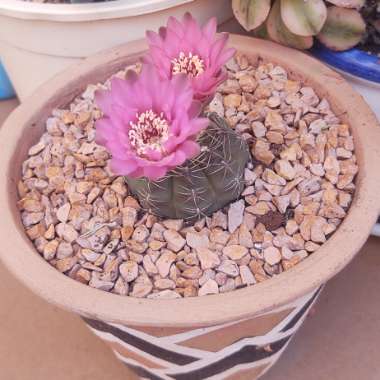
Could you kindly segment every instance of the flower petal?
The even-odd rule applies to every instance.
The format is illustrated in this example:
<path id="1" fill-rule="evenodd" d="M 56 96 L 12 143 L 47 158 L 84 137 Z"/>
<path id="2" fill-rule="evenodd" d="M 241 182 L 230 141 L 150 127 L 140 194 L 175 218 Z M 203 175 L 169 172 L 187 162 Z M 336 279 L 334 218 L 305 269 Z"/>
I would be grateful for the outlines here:
<path id="1" fill-rule="evenodd" d="M 150 167 L 148 166 L 143 168 L 143 175 L 151 180 L 155 181 L 162 177 L 167 173 L 168 169 L 169 168 L 164 166 L 162 167 Z"/>
<path id="2" fill-rule="evenodd" d="M 203 61 L 205 70 L 209 75 L 200 75 L 196 77 L 191 77 L 191 84 L 194 91 L 195 98 L 201 100 L 207 99 L 211 95 L 213 95 L 221 78 L 219 75 L 224 64 L 235 54 L 235 50 L 230 48 L 226 50 L 226 45 L 228 38 L 228 34 L 224 33 L 218 38 L 216 34 L 217 24 L 216 18 L 212 18 L 202 28 L 197 22 L 190 13 L 186 13 L 181 21 L 173 17 L 169 18 L 165 32 L 161 32 L 159 35 L 151 33 L 147 35 L 149 44 L 149 58 L 143 59 L 147 62 L 151 62 L 156 68 L 162 78 L 169 78 L 173 77 L 171 60 L 178 59 L 180 51 L 187 55 L 190 53 L 198 55 Z"/>

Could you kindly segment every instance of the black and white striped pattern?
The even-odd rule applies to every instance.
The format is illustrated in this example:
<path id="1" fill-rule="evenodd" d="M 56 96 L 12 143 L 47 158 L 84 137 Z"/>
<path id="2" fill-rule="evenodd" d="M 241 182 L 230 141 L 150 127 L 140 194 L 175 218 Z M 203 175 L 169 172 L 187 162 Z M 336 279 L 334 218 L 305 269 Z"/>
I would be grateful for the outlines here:
<path id="1" fill-rule="evenodd" d="M 254 324 L 256 318 L 261 318 L 261 325 L 267 316 L 269 325 L 270 318 L 276 313 L 286 312 L 285 317 L 272 326 L 268 325 L 267 331 L 263 334 L 254 336 L 244 336 L 244 331 L 240 331 L 235 342 L 233 335 L 239 325 L 244 324 L 247 320 L 238 321 L 216 326 L 195 329 L 176 334 L 157 337 L 146 333 L 141 329 L 134 329 L 118 324 L 109 323 L 83 318 L 91 330 L 98 336 L 110 344 L 118 358 L 131 368 L 142 378 L 153 380 L 204 380 L 238 379 L 240 372 L 252 371 L 252 380 L 259 377 L 276 362 L 290 341 L 294 334 L 302 324 L 309 310 L 317 298 L 321 290 L 319 289 L 287 305 L 260 316 L 253 317 L 249 322 Z M 225 334 L 231 334 L 232 343 L 216 350 L 207 350 L 202 347 L 196 348 L 197 342 L 201 347 L 214 334 L 221 331 Z M 186 342 L 195 342 L 190 345 Z"/>

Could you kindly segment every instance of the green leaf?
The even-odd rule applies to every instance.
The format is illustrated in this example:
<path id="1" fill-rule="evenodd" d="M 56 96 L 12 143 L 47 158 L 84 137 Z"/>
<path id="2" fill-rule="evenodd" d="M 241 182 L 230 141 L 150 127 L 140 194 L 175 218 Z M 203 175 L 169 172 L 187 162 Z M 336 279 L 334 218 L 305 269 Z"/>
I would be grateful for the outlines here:
<path id="1" fill-rule="evenodd" d="M 313 44 L 313 37 L 309 36 L 300 36 L 293 33 L 287 28 L 282 19 L 281 14 L 281 7 L 280 0 L 275 0 L 266 23 L 268 35 L 272 40 L 281 44 L 289 46 L 300 49 L 306 49 L 310 48 Z"/>
<path id="2" fill-rule="evenodd" d="M 252 36 L 259 38 L 265 39 L 269 39 L 268 32 L 267 33 L 266 23 L 263 23 L 257 28 L 252 31 Z"/>
<path id="3" fill-rule="evenodd" d="M 283 21 L 287 27 L 292 33 L 303 36 L 312 36 L 318 34 L 322 28 L 326 20 L 327 14 L 327 9 L 323 0 L 281 0 L 281 14 Z"/>
<path id="4" fill-rule="evenodd" d="M 261 25 L 266 19 L 268 15 L 270 10 L 271 0 L 232 0 L 232 6 L 234 14 L 239 23 L 248 31 L 255 29 Z"/>
<path id="5" fill-rule="evenodd" d="M 366 30 L 366 25 L 361 15 L 357 10 L 345 8 L 341 8 L 334 6 L 328 7 L 328 13 L 326 22 L 323 28 L 317 37 L 320 41 L 330 49 L 340 51 L 350 49 L 359 43 Z"/>

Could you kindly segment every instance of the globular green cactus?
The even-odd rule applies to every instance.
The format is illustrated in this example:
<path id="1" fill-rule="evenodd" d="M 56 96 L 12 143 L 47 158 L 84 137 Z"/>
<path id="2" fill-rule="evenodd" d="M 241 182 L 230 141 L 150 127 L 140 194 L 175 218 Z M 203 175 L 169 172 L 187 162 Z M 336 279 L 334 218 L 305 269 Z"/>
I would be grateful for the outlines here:
<path id="1" fill-rule="evenodd" d="M 202 132 L 198 138 L 201 149 L 199 155 L 168 172 L 166 176 L 156 181 L 151 181 L 146 178 L 133 178 L 125 177 L 128 186 L 132 193 L 137 196 L 143 208 L 160 217 L 183 219 L 187 222 L 193 222 L 205 216 L 210 215 L 239 197 L 244 187 L 244 170 L 250 159 L 250 155 L 248 146 L 244 139 L 228 126 L 226 121 L 214 113 L 208 115 L 210 122 L 209 127 Z"/>
<path id="2" fill-rule="evenodd" d="M 275 0 L 271 1 L 265 0 L 232 0 L 232 6 L 236 17 L 240 24 L 248 31 L 252 31 L 254 35 L 268 37 L 275 42 L 301 49 L 307 49 L 312 46 L 314 35 L 327 46 L 336 50 L 345 50 L 358 44 L 365 33 L 365 24 L 359 10 L 364 4 L 365 0 Z M 267 32 L 262 32 L 264 27 Z"/>

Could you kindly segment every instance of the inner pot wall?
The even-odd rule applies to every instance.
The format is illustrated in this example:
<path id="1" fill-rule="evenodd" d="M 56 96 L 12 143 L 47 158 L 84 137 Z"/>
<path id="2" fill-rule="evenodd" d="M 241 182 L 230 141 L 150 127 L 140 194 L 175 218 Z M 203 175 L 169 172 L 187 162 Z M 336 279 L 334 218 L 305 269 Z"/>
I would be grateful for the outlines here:
<path id="1" fill-rule="evenodd" d="M 260 58 L 280 64 L 295 78 L 299 78 L 329 100 L 335 113 L 341 117 L 343 122 L 349 122 L 353 130 L 359 167 L 359 174 L 356 181 L 357 189 L 350 211 L 336 233 L 316 252 L 292 269 L 268 281 L 226 294 L 175 300 L 153 300 L 122 297 L 85 286 L 61 274 L 43 260 L 25 234 L 16 205 L 17 196 L 16 185 L 20 177 L 20 168 L 30 146 L 37 142 L 44 128 L 44 122 L 54 107 L 65 106 L 89 84 L 105 80 L 112 73 L 129 64 L 134 63 L 146 48 L 143 42 L 129 43 L 88 59 L 82 64 L 70 69 L 42 87 L 10 116 L 0 132 L 3 159 L 0 163 L 0 204 L 4 211 L 0 223 L 0 237 L 2 237 L 1 258 L 11 271 L 32 290 L 50 302 L 89 318 L 131 326 L 190 328 L 209 326 L 245 319 L 274 310 L 308 294 L 320 286 L 345 266 L 359 250 L 364 243 L 376 219 L 379 208 L 379 197 L 377 189 L 380 178 L 380 173 L 378 169 L 380 133 L 375 117 L 363 101 L 340 76 L 317 61 L 299 52 L 268 42 L 240 36 L 231 36 L 230 44 L 253 60 Z M 291 53 L 292 61 L 287 60 Z"/>

